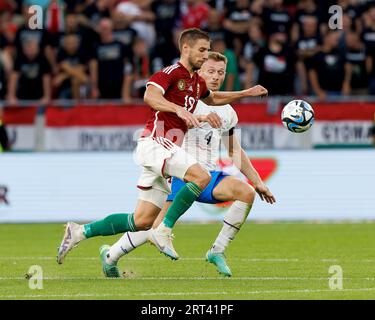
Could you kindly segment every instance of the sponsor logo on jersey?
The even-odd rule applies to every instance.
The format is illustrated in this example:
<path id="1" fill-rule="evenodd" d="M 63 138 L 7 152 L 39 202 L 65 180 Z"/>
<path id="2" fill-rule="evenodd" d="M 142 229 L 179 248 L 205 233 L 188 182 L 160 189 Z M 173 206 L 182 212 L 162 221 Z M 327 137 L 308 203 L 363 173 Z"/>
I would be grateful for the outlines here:
<path id="1" fill-rule="evenodd" d="M 186 85 L 184 80 L 180 79 L 177 84 L 178 89 L 182 91 L 185 90 Z"/>
<path id="2" fill-rule="evenodd" d="M 197 94 L 196 99 L 199 100 L 200 94 L 200 85 L 198 82 L 197 87 Z"/>

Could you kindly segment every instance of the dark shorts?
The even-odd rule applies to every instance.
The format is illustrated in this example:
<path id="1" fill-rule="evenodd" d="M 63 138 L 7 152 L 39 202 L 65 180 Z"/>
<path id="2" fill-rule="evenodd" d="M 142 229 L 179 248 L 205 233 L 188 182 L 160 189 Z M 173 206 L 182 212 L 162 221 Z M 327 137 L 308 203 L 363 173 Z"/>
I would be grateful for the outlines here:
<path id="1" fill-rule="evenodd" d="M 214 198 L 212 193 L 213 193 L 214 188 L 219 184 L 222 179 L 229 175 L 221 171 L 212 171 L 210 172 L 211 176 L 211 180 L 210 182 L 200 195 L 196 201 L 199 202 L 212 204 L 225 202 Z M 173 177 L 172 180 L 171 189 L 171 193 L 167 196 L 167 201 L 173 201 L 176 195 L 179 191 L 185 184 L 185 182 L 177 178 Z"/>

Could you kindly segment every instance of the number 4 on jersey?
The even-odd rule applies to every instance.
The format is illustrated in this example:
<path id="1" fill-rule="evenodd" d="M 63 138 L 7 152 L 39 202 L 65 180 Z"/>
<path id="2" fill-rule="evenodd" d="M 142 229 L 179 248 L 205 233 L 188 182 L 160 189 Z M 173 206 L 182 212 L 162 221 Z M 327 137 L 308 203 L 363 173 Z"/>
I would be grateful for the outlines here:
<path id="1" fill-rule="evenodd" d="M 212 138 L 213 132 L 212 130 L 208 132 L 205 136 L 205 140 L 207 141 L 207 145 L 210 144 Z"/>

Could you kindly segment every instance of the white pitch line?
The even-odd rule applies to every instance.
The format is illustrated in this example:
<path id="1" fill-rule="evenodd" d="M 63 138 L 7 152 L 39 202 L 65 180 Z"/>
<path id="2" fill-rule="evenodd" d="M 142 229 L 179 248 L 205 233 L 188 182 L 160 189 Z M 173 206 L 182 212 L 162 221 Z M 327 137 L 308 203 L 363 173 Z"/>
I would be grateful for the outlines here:
<path id="1" fill-rule="evenodd" d="M 126 297 L 143 296 L 141 297 L 150 296 L 181 296 L 204 295 L 251 295 L 274 294 L 304 293 L 317 293 L 328 292 L 336 294 L 340 293 L 357 292 L 366 292 L 375 291 L 375 288 L 354 288 L 352 289 L 343 289 L 339 290 L 323 289 L 308 289 L 286 290 L 269 290 L 243 291 L 229 292 L 225 291 L 219 292 L 152 292 L 128 294 L 127 293 L 119 294 L 92 294 L 88 293 L 84 294 L 61 294 L 43 295 L 39 294 L 35 295 L 0 295 L 0 298 L 63 298 L 67 297 L 71 298 L 94 297 L 98 298 L 102 297 Z"/>
<path id="2" fill-rule="evenodd" d="M 368 263 L 375 263 L 375 259 L 361 259 L 357 260 L 341 259 L 329 259 L 325 258 L 311 259 L 287 258 L 240 258 L 232 257 L 229 259 L 233 261 L 254 262 L 309 262 L 313 261 L 328 262 L 345 262 Z M 49 261 L 52 260 L 56 260 L 56 258 L 51 256 L 39 256 L 33 257 L 21 256 L 11 257 L 1 256 L 0 260 L 45 260 Z M 129 257 L 125 256 L 124 259 L 131 261 L 138 261 L 161 260 L 166 260 L 166 257 Z M 72 260 L 93 261 L 100 259 L 97 257 L 68 257 L 67 259 Z M 182 257 L 179 261 L 204 261 L 206 258 L 194 257 Z"/>
<path id="3" fill-rule="evenodd" d="M 218 276 L 219 277 L 140 277 L 134 276 L 118 278 L 107 278 L 103 277 L 43 277 L 43 280 L 49 280 L 53 281 L 56 280 L 60 281 L 75 280 L 96 280 L 115 281 L 148 280 L 163 280 L 167 281 L 170 280 L 177 281 L 175 280 L 202 281 L 214 280 L 233 281 L 242 281 L 246 280 L 251 281 L 301 281 L 320 280 L 325 281 L 330 280 L 330 277 L 236 277 L 226 278 Z M 354 280 L 375 281 L 375 278 L 366 277 L 358 278 L 347 277 L 342 280 Z M 24 277 L 0 277 L 0 281 L 15 280 L 28 280 Z"/>
<path id="4" fill-rule="evenodd" d="M 262 262 L 296 262 L 300 261 L 299 259 L 279 258 L 269 258 L 265 259 L 261 258 L 234 258 L 236 257 L 230 259 L 233 260 L 243 261 Z M 56 258 L 51 256 L 23 257 L 3 257 L 0 257 L 0 260 L 56 260 Z M 140 261 L 157 260 L 166 260 L 166 257 L 124 257 L 128 260 Z M 69 257 L 68 260 L 98 260 L 98 257 Z M 205 260 L 205 258 L 195 257 L 183 257 L 179 260 L 192 261 L 200 261 Z"/>

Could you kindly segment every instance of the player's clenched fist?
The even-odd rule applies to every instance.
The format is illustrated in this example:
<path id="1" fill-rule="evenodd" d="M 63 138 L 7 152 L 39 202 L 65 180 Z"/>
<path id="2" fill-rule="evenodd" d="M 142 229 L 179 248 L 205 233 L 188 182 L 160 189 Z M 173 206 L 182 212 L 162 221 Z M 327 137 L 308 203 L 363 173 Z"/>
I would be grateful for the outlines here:
<path id="1" fill-rule="evenodd" d="M 261 85 L 257 85 L 255 86 L 250 88 L 246 90 L 246 95 L 250 97 L 263 97 L 268 95 L 268 90 L 262 86 Z"/>
<path id="2" fill-rule="evenodd" d="M 205 117 L 207 118 L 206 121 L 212 126 L 210 127 L 216 128 L 220 128 L 222 125 L 222 121 L 220 117 L 217 113 L 213 112 L 211 112 Z"/>
<path id="3" fill-rule="evenodd" d="M 198 120 L 201 122 L 206 122 L 213 128 L 220 128 L 222 124 L 222 121 L 220 117 L 217 113 L 213 112 L 211 112 L 207 115 L 200 115 L 198 116 Z"/>
<path id="4" fill-rule="evenodd" d="M 181 107 L 180 107 L 176 109 L 176 115 L 183 120 L 186 124 L 188 128 L 195 127 L 199 127 L 199 122 L 196 116 L 191 113 L 185 109 Z"/>

